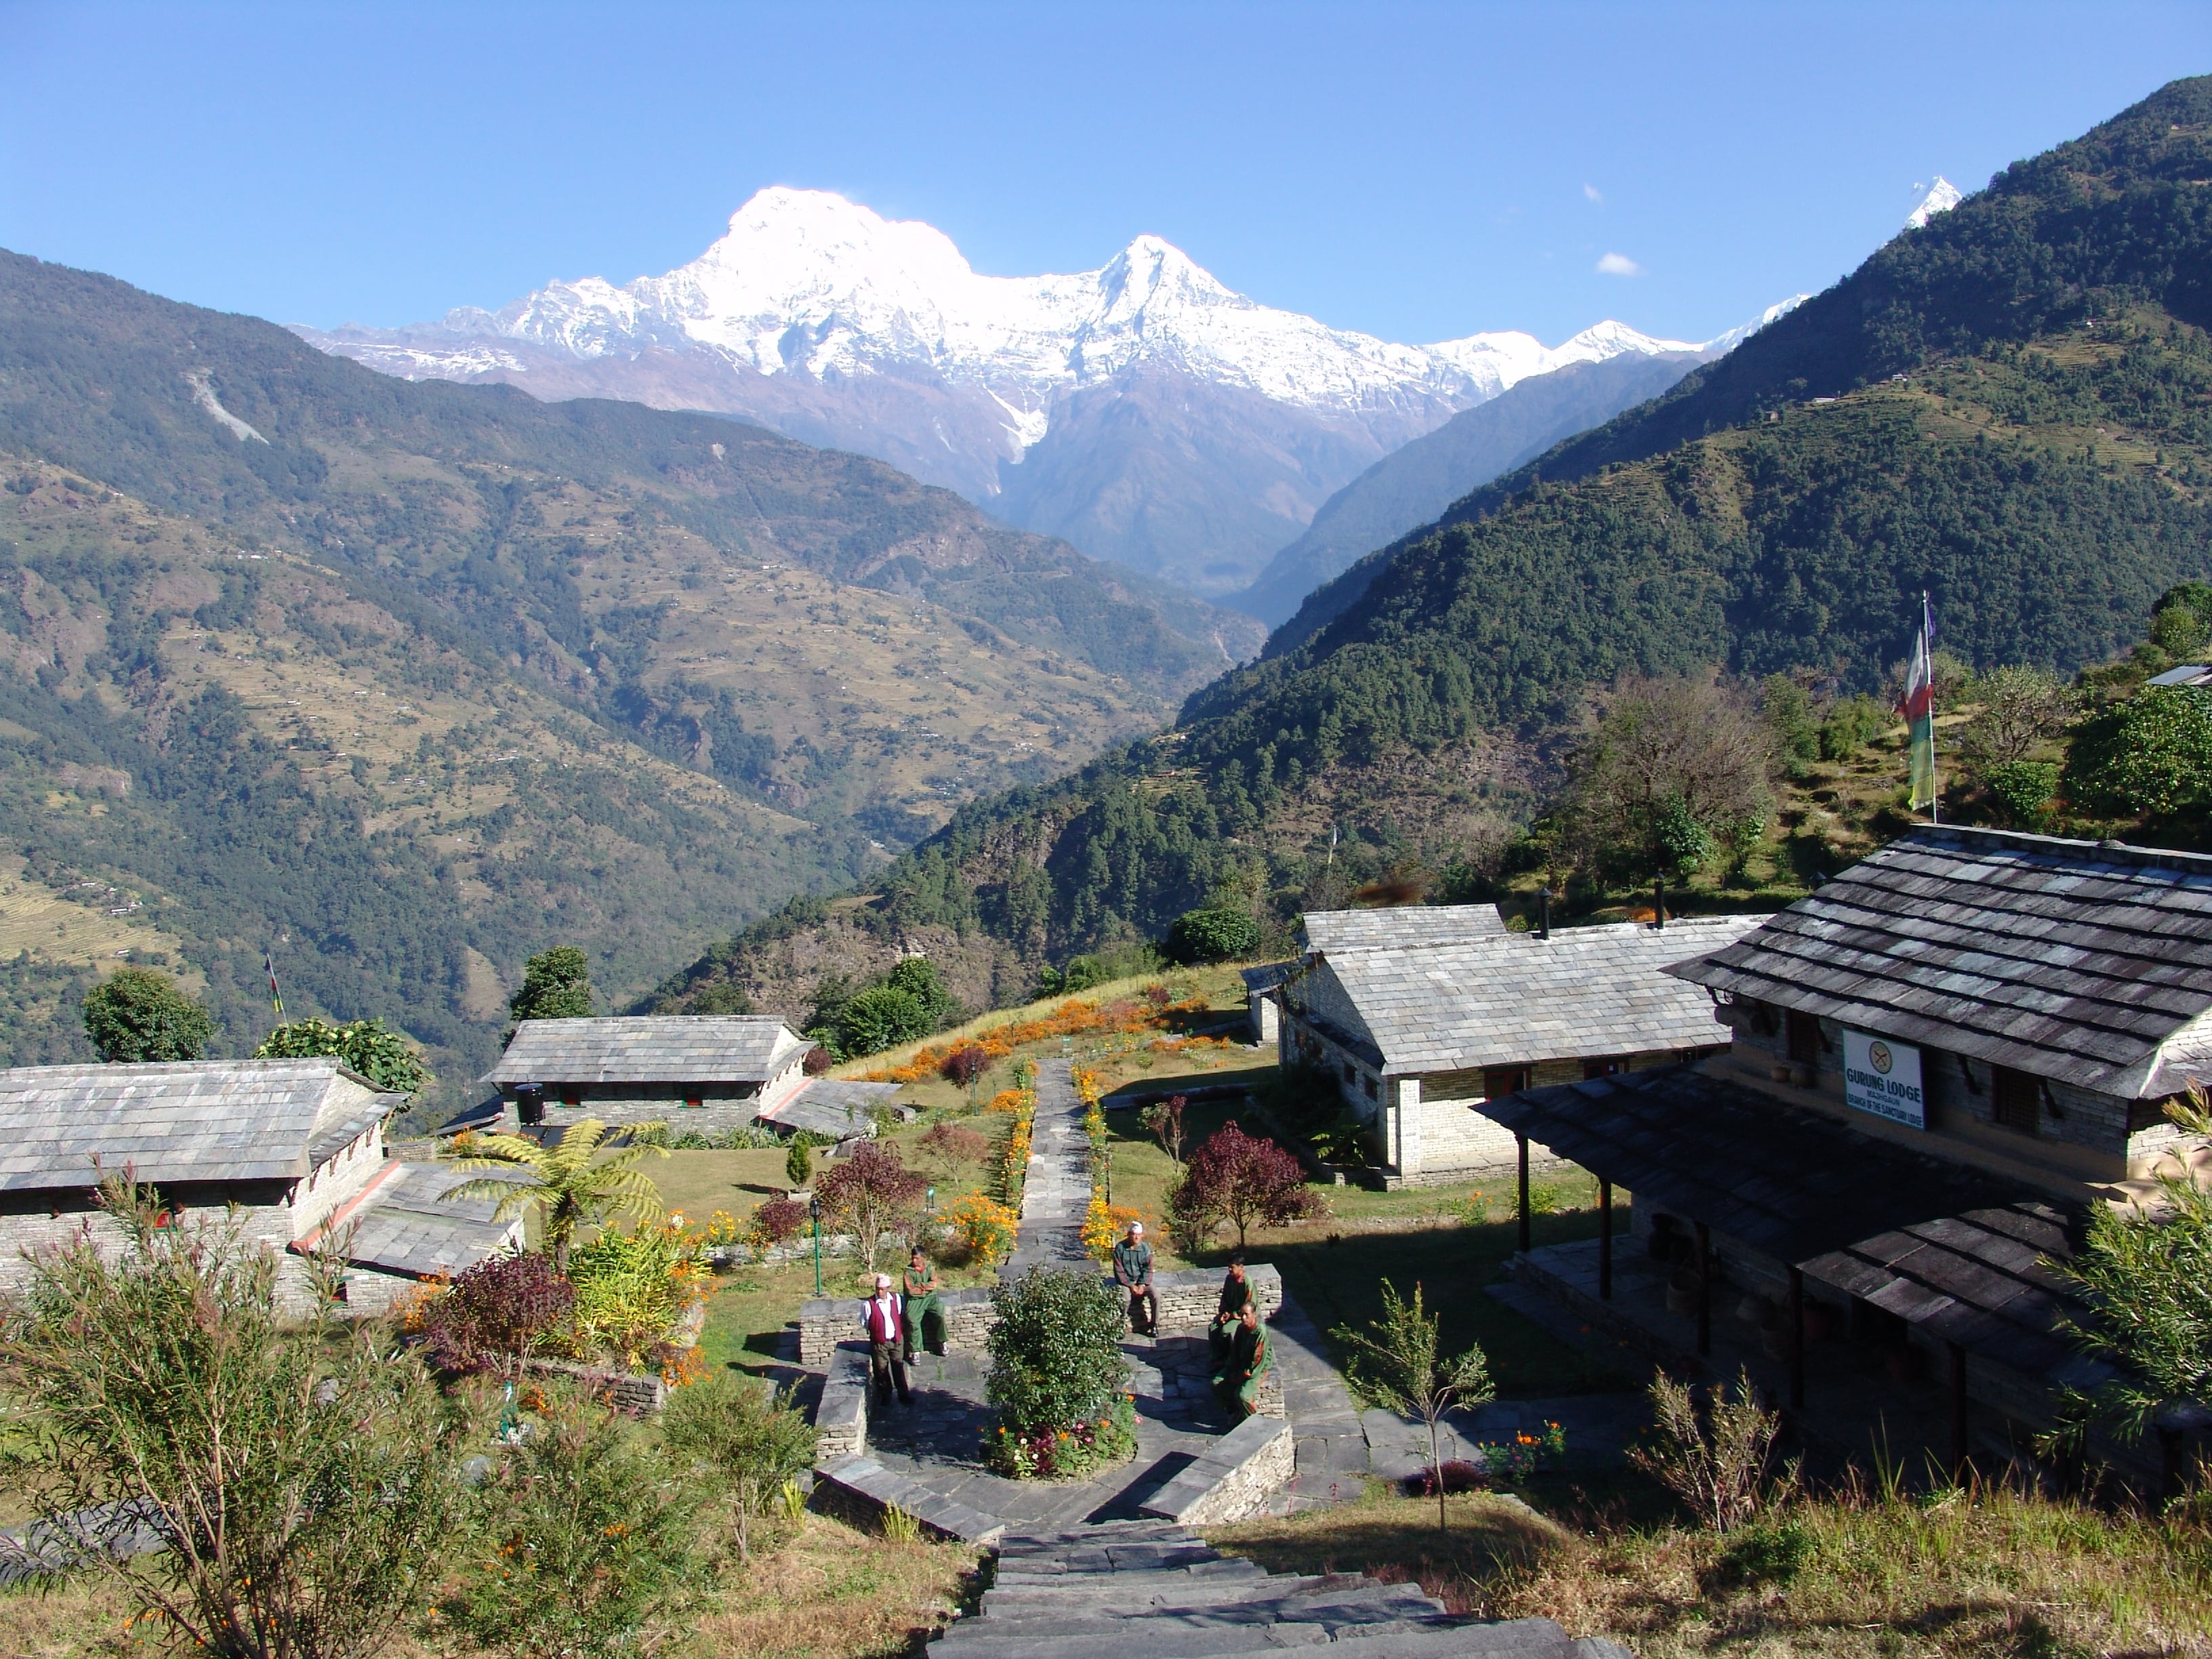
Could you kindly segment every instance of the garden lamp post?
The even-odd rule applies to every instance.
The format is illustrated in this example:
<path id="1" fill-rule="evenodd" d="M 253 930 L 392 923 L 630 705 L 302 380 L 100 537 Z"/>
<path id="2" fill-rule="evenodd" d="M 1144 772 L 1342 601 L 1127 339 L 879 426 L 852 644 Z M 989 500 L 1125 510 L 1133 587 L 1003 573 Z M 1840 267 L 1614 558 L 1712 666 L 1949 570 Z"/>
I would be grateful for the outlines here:
<path id="1" fill-rule="evenodd" d="M 809 1213 L 812 1223 L 813 1242 L 815 1295 L 818 1297 L 822 1291 L 820 1211 L 819 1196 L 809 1194 Z"/>

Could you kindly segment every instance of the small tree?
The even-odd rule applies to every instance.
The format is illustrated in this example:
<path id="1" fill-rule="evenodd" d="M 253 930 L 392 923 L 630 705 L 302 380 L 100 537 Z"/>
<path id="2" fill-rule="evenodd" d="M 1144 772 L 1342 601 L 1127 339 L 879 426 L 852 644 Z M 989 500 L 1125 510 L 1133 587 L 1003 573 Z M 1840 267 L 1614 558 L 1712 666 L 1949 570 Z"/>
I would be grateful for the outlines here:
<path id="1" fill-rule="evenodd" d="M 835 1037 L 839 1052 L 850 1059 L 873 1054 L 926 1036 L 934 1025 L 924 1004 L 910 992 L 896 986 L 883 985 L 860 991 L 844 1004 L 838 1015 Z"/>
<path id="2" fill-rule="evenodd" d="M 524 1136 L 499 1134 L 473 1137 L 466 1154 L 446 1153 L 453 1168 L 489 1172 L 456 1185 L 442 1194 L 443 1200 L 495 1198 L 495 1215 L 503 1219 L 532 1209 L 539 1215 L 543 1243 L 553 1254 L 556 1270 L 565 1275 L 577 1227 L 620 1216 L 646 1220 L 659 1218 L 664 1212 L 658 1188 L 636 1165 L 647 1155 L 668 1157 L 667 1149 L 635 1144 L 603 1158 L 599 1155 L 609 1132 L 605 1123 L 586 1118 L 568 1127 L 556 1144 L 550 1148 Z"/>
<path id="3" fill-rule="evenodd" d="M 517 1659 L 628 1659 L 654 1651 L 710 1589 L 707 1565 L 699 1553 L 697 1514 L 705 1484 L 657 1452 L 613 1411 L 555 1390 L 529 1433 L 507 1443 L 490 1474 L 477 1487 L 472 1525 L 461 1538 L 425 1553 L 441 1566 L 458 1565 L 453 1589 L 438 1604 L 449 1630 L 471 1645 Z"/>
<path id="4" fill-rule="evenodd" d="M 575 1288 L 543 1254 L 494 1256 L 465 1271 L 427 1307 L 424 1322 L 424 1348 L 439 1366 L 457 1372 L 489 1371 L 513 1379 L 520 1376 L 522 1362 L 538 1338 L 568 1319 L 575 1304 Z"/>
<path id="5" fill-rule="evenodd" d="M 922 1136 L 920 1144 L 924 1150 L 944 1162 L 948 1169 L 960 1164 L 981 1164 L 990 1153 L 989 1138 L 977 1131 L 956 1123 L 945 1122 L 934 1126 Z"/>
<path id="6" fill-rule="evenodd" d="M 279 1327 L 273 1302 L 277 1261 L 227 1219 L 190 1218 L 173 1225 L 150 1193 L 112 1178 L 101 1189 L 102 1224 L 122 1232 L 121 1254 L 107 1254 L 90 1233 L 33 1258 L 28 1285 L 0 1353 L 40 1428 L 20 1442 L 12 1474 L 67 1557 L 43 1564 L 106 1576 L 174 1647 L 231 1659 L 365 1659 L 385 1647 L 437 1571 L 463 1487 L 457 1471 L 474 1437 L 465 1413 L 441 1398 L 421 1365 L 372 1325 L 344 1339 L 327 1331 L 308 1337 Z M 150 1524 L 165 1547 L 143 1553 L 127 1541 Z"/>
<path id="7" fill-rule="evenodd" d="M 1706 1527 L 1725 1532 L 1752 1519 L 1772 1499 L 1768 1480 L 1774 1444 L 1781 1426 L 1779 1414 L 1761 1408 L 1747 1370 L 1740 1373 L 1732 1398 L 1726 1382 L 1713 1385 L 1706 1412 L 1701 1416 L 1692 1389 L 1657 1371 L 1649 1389 L 1657 1424 L 1653 1444 L 1628 1450 L 1630 1462 L 1673 1491 Z M 1779 1487 L 1784 1491 L 1796 1483 L 1796 1464 L 1784 1468 Z"/>
<path id="8" fill-rule="evenodd" d="M 1170 1220 L 1191 1236 L 1202 1237 L 1224 1221 L 1236 1227 L 1238 1250 L 1245 1249 L 1249 1229 L 1255 1225 L 1278 1226 L 1327 1213 L 1322 1197 L 1304 1184 L 1304 1171 L 1295 1158 L 1269 1139 L 1247 1136 L 1233 1123 L 1224 1125 L 1194 1152 L 1169 1200 Z"/>
<path id="9" fill-rule="evenodd" d="M 944 981 L 940 970 L 927 957 L 915 956 L 902 958 L 885 976 L 884 985 L 913 997 L 923 1010 L 927 1031 L 939 1029 L 958 1011 L 958 1005 Z"/>
<path id="10" fill-rule="evenodd" d="M 335 1058 L 383 1091 L 401 1094 L 416 1094 L 433 1080 L 431 1074 L 398 1035 L 388 1029 L 380 1018 L 334 1025 L 318 1018 L 277 1025 L 254 1051 L 255 1058 Z"/>
<path id="11" fill-rule="evenodd" d="M 1177 1169 L 1182 1168 L 1187 1097 L 1176 1095 L 1143 1109 L 1139 1120 L 1147 1131 L 1151 1132 Z"/>
<path id="12" fill-rule="evenodd" d="M 1222 962 L 1251 955 L 1260 945 L 1261 932 L 1258 922 L 1243 910 L 1212 907 L 1188 911 L 1177 918 L 1170 929 L 1169 951 L 1176 961 L 1189 964 Z"/>
<path id="13" fill-rule="evenodd" d="M 2031 666 L 2008 665 L 1994 669 L 1974 678 L 1968 693 L 1982 708 L 1964 732 L 1963 752 L 1981 770 L 2028 760 L 2037 748 L 2062 734 L 2075 711 L 2075 697 L 2069 687 L 2055 675 Z"/>
<path id="14" fill-rule="evenodd" d="M 794 1134 L 787 1152 L 784 1168 L 787 1181 L 793 1190 L 810 1189 L 814 1176 L 814 1165 L 811 1142 L 803 1131 Z"/>
<path id="15" fill-rule="evenodd" d="M 1357 1391 L 1374 1403 L 1421 1421 L 1427 1431 L 1434 1483 L 1438 1499 L 1440 1530 L 1448 1528 L 1445 1484 L 1438 1425 L 1447 1411 L 1478 1407 L 1494 1396 L 1484 1353 L 1477 1344 L 1454 1358 L 1443 1358 L 1440 1352 L 1440 1317 L 1425 1313 L 1419 1282 L 1410 1304 L 1402 1300 L 1389 1279 L 1382 1280 L 1383 1314 L 1363 1332 L 1340 1326 L 1331 1335 L 1347 1354 L 1346 1373 Z"/>
<path id="16" fill-rule="evenodd" d="M 911 1231 L 928 1183 L 924 1177 L 907 1169 L 894 1147 L 866 1140 L 854 1146 L 848 1157 L 834 1162 L 820 1179 L 816 1191 L 824 1213 L 854 1234 L 865 1267 L 873 1269 L 883 1236 L 889 1231 Z"/>
<path id="17" fill-rule="evenodd" d="M 940 1073 L 945 1079 L 968 1091 L 972 1109 L 976 1085 L 989 1068 L 994 1057 L 988 1050 L 979 1044 L 963 1043 L 955 1048 L 941 1063 Z"/>
<path id="18" fill-rule="evenodd" d="M 167 975 L 146 969 L 125 967 L 87 992 L 82 1005 L 85 1030 L 94 1047 L 109 1064 L 198 1060 L 213 1032 L 213 1021 L 203 1006 L 183 994 Z"/>
<path id="19" fill-rule="evenodd" d="M 2069 748 L 2064 775 L 2069 799 L 2089 811 L 2119 817 L 2160 816 L 2199 808 L 2212 799 L 2212 699 L 2198 690 L 2176 686 L 2150 686 L 2119 708 L 2084 725 Z"/>
<path id="20" fill-rule="evenodd" d="M 589 1018 L 593 1009 L 587 957 L 579 947 L 555 946 L 528 957 L 522 983 L 510 1000 L 509 1012 L 514 1021 L 541 1018 Z"/>
<path id="21" fill-rule="evenodd" d="M 769 1510 L 785 1485 L 811 1465 L 817 1442 L 814 1428 L 783 1391 L 725 1372 L 678 1390 L 662 1415 L 662 1437 L 672 1455 L 708 1472 L 726 1492 L 740 1559 L 750 1561 L 750 1524 Z"/>
<path id="22" fill-rule="evenodd" d="M 996 1318 L 988 1340 L 991 1366 L 986 1395 L 1006 1428 L 1016 1435 L 1060 1430 L 1105 1418 L 1128 1372 L 1121 1348 L 1126 1309 L 1115 1286 L 1095 1273 L 1032 1267 L 1011 1283 L 1003 1283 L 992 1293 Z"/>

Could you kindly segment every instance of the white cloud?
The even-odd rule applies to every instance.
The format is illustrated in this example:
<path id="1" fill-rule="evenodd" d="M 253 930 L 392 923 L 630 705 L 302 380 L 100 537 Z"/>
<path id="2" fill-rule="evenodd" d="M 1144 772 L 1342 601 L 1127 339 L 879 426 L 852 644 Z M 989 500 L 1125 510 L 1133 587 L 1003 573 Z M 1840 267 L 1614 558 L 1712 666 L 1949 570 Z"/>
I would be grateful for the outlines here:
<path id="1" fill-rule="evenodd" d="M 1595 185 L 1586 182 L 1583 186 L 1583 191 L 1587 199 L 1592 203 L 1601 204 L 1605 199 L 1601 191 Z"/>
<path id="2" fill-rule="evenodd" d="M 1644 274 L 1643 268 L 1637 262 L 1617 252 L 1607 252 L 1597 260 L 1595 269 L 1597 273 L 1612 276 L 1633 277 Z"/>

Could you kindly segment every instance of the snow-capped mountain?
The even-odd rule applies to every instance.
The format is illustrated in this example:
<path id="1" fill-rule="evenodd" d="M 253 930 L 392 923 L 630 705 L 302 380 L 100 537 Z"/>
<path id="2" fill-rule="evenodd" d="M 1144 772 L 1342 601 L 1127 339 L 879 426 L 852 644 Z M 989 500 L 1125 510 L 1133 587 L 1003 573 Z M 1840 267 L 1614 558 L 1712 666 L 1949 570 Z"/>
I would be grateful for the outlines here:
<path id="1" fill-rule="evenodd" d="M 1906 228 L 1923 228 L 1931 217 L 1955 207 L 1964 198 L 1964 193 L 1939 173 L 1923 198 L 1904 222 Z"/>
<path id="2" fill-rule="evenodd" d="M 1700 349 L 1605 320 L 1553 348 L 1522 331 L 1486 332 L 1422 346 L 1393 343 L 1263 305 L 1232 291 L 1164 240 L 1141 235 L 1095 271 L 1020 278 L 977 274 L 945 234 L 924 223 L 892 221 L 829 191 L 763 189 L 732 216 L 727 232 L 690 264 L 618 286 L 597 277 L 551 284 L 495 312 L 459 308 L 438 323 L 394 330 L 298 331 L 318 345 L 404 377 L 508 380 L 547 398 L 594 394 L 738 414 L 807 441 L 860 450 L 962 492 L 1003 517 L 1205 592 L 1232 591 L 1309 520 L 1322 499 L 1383 454 L 1527 378 L 1568 363 Z"/>

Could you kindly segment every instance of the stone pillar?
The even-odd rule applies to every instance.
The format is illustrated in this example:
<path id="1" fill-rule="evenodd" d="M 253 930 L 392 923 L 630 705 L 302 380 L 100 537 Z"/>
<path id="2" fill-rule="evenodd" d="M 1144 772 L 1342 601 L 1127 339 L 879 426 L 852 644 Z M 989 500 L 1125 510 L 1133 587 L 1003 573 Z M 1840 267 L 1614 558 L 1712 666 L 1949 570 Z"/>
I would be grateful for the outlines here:
<path id="1" fill-rule="evenodd" d="M 1419 1078 L 1385 1080 L 1382 1097 L 1388 1118 L 1389 1143 L 1394 1154 L 1392 1161 L 1401 1177 L 1410 1177 L 1420 1173 L 1423 1167 L 1420 1125 L 1421 1109 L 1421 1086 Z"/>

